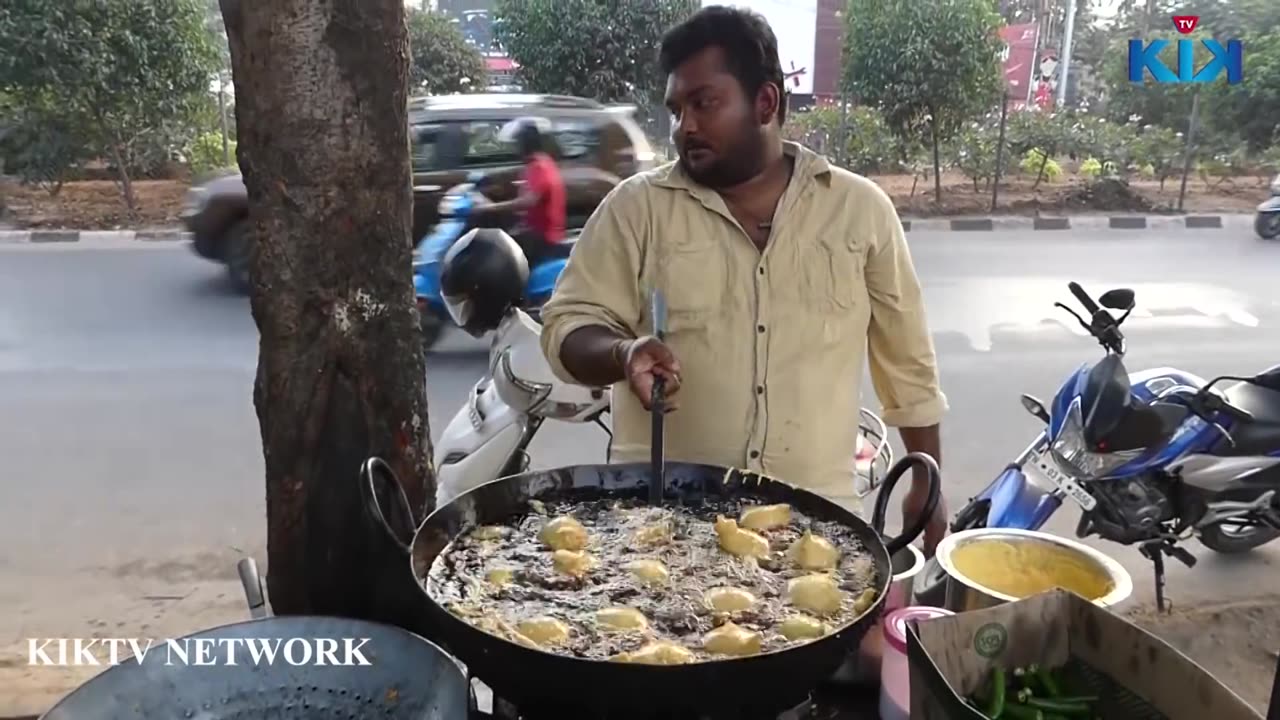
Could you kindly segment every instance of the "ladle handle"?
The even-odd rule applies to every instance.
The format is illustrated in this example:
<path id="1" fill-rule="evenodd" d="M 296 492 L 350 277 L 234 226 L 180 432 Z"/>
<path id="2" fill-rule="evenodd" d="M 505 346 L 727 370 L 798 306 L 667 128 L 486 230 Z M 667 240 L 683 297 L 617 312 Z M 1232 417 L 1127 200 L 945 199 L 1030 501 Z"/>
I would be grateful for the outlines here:
<path id="1" fill-rule="evenodd" d="M 897 481 L 913 466 L 920 466 L 926 470 L 929 490 L 924 507 L 912 527 L 905 528 L 899 536 L 884 541 L 890 557 L 914 541 L 922 535 L 937 508 L 941 498 L 940 469 L 934 458 L 924 453 L 914 452 L 908 454 L 896 463 L 887 473 L 875 502 L 871 523 L 873 529 L 883 538 L 889 501 Z"/>
<path id="2" fill-rule="evenodd" d="M 409 502 L 402 486 L 391 467 L 382 458 L 370 457 L 361 467 L 359 485 L 366 512 L 385 532 L 388 537 L 405 556 L 409 555 L 415 526 Z M 392 511 L 396 521 L 406 530 L 399 532 L 395 529 L 384 512 L 379 496 L 379 486 L 383 486 L 386 495 L 391 498 Z"/>
<path id="3" fill-rule="evenodd" d="M 661 504 L 665 489 L 665 440 L 664 435 L 665 413 L 665 378 L 655 375 L 650 401 L 651 413 L 651 472 L 649 492 L 650 505 L 657 506 Z M 667 309 L 664 294 L 659 290 L 655 289 L 652 294 L 650 311 L 654 336 L 661 341 L 665 341 Z"/>
<path id="4" fill-rule="evenodd" d="M 664 434 L 665 412 L 665 379 L 657 375 L 654 380 L 651 398 L 651 473 L 649 491 L 649 503 L 653 506 L 661 505 L 665 490 L 665 441 Z"/>

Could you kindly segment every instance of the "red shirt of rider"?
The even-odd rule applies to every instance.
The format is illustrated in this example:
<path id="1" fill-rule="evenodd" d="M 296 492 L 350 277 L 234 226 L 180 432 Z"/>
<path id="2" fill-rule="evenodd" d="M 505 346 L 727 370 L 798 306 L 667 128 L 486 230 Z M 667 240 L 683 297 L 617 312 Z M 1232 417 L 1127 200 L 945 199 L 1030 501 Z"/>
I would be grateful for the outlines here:
<path id="1" fill-rule="evenodd" d="M 525 221 L 528 226 L 543 236 L 547 242 L 554 243 L 562 241 L 565 236 L 566 214 L 566 193 L 562 177 L 554 160 L 547 153 L 533 153 L 526 162 L 523 175 L 526 191 L 537 198 L 533 205 L 526 210 Z"/>

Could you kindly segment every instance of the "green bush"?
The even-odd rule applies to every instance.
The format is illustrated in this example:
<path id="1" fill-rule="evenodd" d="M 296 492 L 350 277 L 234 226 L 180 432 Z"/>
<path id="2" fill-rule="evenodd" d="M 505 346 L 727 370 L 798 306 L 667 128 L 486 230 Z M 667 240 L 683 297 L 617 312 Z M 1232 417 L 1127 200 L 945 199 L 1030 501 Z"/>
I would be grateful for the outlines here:
<path id="1" fill-rule="evenodd" d="M 788 118 L 784 133 L 789 138 L 828 156 L 834 162 L 844 162 L 850 170 L 863 174 L 903 172 L 908 155 L 899 139 L 890 131 L 880 112 L 871 107 L 855 107 L 848 111 L 847 118 L 843 118 L 839 108 L 819 107 L 800 112 Z M 842 122 L 845 126 L 843 153 L 840 147 Z"/>
<path id="2" fill-rule="evenodd" d="M 948 156 L 953 167 L 972 180 L 976 192 L 987 186 L 998 176 L 1003 177 L 1007 175 L 1012 163 L 1012 153 L 1007 147 L 1002 157 L 1002 167 L 997 168 L 997 160 L 1000 137 L 998 123 L 994 126 L 989 122 L 973 122 L 965 125 L 948 145 Z"/>
<path id="3" fill-rule="evenodd" d="M 1270 172 L 1276 173 L 1280 173 L 1280 142 L 1265 150 L 1260 158 L 1260 162 L 1264 169 Z"/>
<path id="4" fill-rule="evenodd" d="M 1096 179 L 1102 174 L 1103 166 L 1096 158 L 1090 157 L 1081 163 L 1079 171 L 1082 176 L 1088 179 Z"/>
<path id="5" fill-rule="evenodd" d="M 1063 171 L 1059 163 L 1039 148 L 1032 148 L 1025 153 L 1019 164 L 1019 168 L 1024 174 L 1036 176 L 1037 182 L 1042 178 L 1050 182 L 1055 182 L 1062 178 Z"/>
<path id="6" fill-rule="evenodd" d="M 1185 140 L 1181 133 L 1162 127 L 1149 125 L 1142 128 L 1133 147 L 1133 161 L 1141 177 L 1160 180 L 1162 190 L 1166 181 L 1180 171 L 1185 156 Z"/>
<path id="7" fill-rule="evenodd" d="M 213 171 L 225 169 L 236 166 L 236 143 L 232 140 L 228 140 L 228 153 L 230 157 L 230 164 L 224 162 L 222 139 L 221 133 L 215 132 L 207 132 L 199 135 L 190 143 L 187 153 L 188 162 L 193 172 L 198 174 Z"/>

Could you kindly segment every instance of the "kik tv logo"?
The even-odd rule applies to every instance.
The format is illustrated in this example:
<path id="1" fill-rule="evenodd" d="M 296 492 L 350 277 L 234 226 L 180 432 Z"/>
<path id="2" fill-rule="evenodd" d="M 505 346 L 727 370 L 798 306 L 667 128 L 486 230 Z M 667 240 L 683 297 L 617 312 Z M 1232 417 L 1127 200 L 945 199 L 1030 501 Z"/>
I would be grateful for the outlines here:
<path id="1" fill-rule="evenodd" d="M 1145 44 L 1141 39 L 1130 39 L 1128 61 L 1129 81 L 1141 84 L 1145 79 L 1144 71 L 1148 71 L 1156 83 L 1206 83 L 1214 81 L 1225 70 L 1229 84 L 1239 84 L 1243 79 L 1243 45 L 1240 40 L 1232 39 L 1227 42 L 1225 47 L 1216 39 L 1206 38 L 1198 42 L 1209 55 L 1209 60 L 1197 71 L 1195 67 L 1197 41 L 1190 39 L 1177 39 L 1177 73 L 1170 71 L 1159 56 L 1170 44 L 1168 40 L 1158 39 Z M 1172 17 L 1175 30 L 1184 35 L 1190 35 L 1198 26 L 1199 16 L 1189 15 L 1176 15 Z"/>

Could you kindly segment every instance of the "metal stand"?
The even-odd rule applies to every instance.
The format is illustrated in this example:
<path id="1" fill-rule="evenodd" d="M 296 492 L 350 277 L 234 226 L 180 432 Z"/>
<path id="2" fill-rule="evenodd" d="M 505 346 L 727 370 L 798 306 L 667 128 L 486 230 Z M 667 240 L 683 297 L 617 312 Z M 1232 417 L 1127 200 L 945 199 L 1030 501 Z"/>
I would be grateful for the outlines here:
<path id="1" fill-rule="evenodd" d="M 1166 608 L 1165 585 L 1165 569 L 1164 556 L 1167 555 L 1178 560 L 1189 568 L 1194 567 L 1197 561 L 1190 553 L 1166 540 L 1159 540 L 1140 545 L 1140 553 L 1152 562 L 1155 578 L 1155 591 L 1157 608 L 1159 612 L 1171 611 L 1171 607 Z"/>

